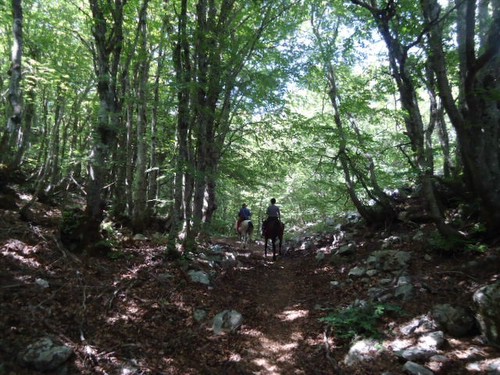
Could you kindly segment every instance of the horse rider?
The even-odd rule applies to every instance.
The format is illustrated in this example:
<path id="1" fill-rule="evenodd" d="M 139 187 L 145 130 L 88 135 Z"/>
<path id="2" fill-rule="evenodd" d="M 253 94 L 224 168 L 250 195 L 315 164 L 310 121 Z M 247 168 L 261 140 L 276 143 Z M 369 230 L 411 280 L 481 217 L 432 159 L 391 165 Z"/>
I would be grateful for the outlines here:
<path id="1" fill-rule="evenodd" d="M 264 231 L 266 227 L 269 222 L 273 220 L 280 221 L 281 217 L 280 208 L 276 204 L 276 199 L 272 198 L 270 201 L 271 204 L 268 207 L 266 212 L 267 214 L 267 218 L 263 223 L 263 229 Z"/>
<path id="2" fill-rule="evenodd" d="M 239 211 L 238 216 L 237 229 L 239 232 L 239 228 L 241 224 L 244 220 L 250 220 L 252 215 L 252 214 L 250 210 L 245 203 L 243 203 L 241 208 Z"/>

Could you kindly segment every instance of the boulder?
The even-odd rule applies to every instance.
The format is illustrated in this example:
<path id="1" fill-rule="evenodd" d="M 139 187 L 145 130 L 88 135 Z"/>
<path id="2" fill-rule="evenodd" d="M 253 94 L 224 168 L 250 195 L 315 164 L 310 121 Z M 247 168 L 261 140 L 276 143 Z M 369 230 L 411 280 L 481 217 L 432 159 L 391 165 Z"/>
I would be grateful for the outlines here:
<path id="1" fill-rule="evenodd" d="M 487 285 L 477 290 L 473 296 L 473 300 L 477 308 L 477 312 L 476 317 L 482 333 L 492 345 L 500 346 L 500 281 L 493 284 Z"/>
<path id="2" fill-rule="evenodd" d="M 449 304 L 442 304 L 434 306 L 432 313 L 432 316 L 435 320 L 438 326 L 444 331 L 454 337 L 462 337 L 474 334 L 477 330 L 477 323 L 472 312 L 467 308 L 460 306 L 453 306 Z"/>
<path id="3" fill-rule="evenodd" d="M 213 321 L 213 325 L 212 327 L 215 334 L 232 333 L 236 331 L 242 324 L 243 320 L 242 314 L 234 310 L 225 310 L 215 316 Z"/>
<path id="4" fill-rule="evenodd" d="M 45 337 L 31 344 L 24 350 L 20 352 L 18 358 L 20 363 L 25 366 L 40 371 L 48 371 L 55 370 L 66 362 L 73 353 L 72 349 L 66 346 L 54 343 L 51 338 Z"/>

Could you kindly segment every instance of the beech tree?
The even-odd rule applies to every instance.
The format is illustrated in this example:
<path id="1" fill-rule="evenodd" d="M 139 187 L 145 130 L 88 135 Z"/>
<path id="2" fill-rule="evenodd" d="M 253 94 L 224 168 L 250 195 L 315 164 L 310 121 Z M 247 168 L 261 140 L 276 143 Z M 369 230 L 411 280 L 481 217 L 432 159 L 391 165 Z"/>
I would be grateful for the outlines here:
<path id="1" fill-rule="evenodd" d="M 436 0 L 423 0 L 421 3 L 428 30 L 431 65 L 435 75 L 440 96 L 449 118 L 457 134 L 459 149 L 467 188 L 480 208 L 480 213 L 490 235 L 496 236 L 500 229 L 500 170 L 500 134 L 498 130 L 500 125 L 499 113 L 500 103 L 499 95 L 500 85 L 498 78 L 500 73 L 500 45 L 497 40 L 500 33 L 500 5 L 497 1 L 479 0 L 455 1 L 454 8 L 443 10 Z M 458 47 L 459 69 L 458 77 L 452 76 L 451 61 L 444 43 L 445 21 L 454 13 L 457 27 L 456 42 Z M 455 81 L 458 89 L 458 96 L 453 91 Z"/>
<path id="2" fill-rule="evenodd" d="M 12 0 L 12 27 L 13 41 L 11 51 L 11 58 L 9 71 L 10 79 L 10 83 L 8 91 L 8 109 L 6 123 L 0 139 L 0 162 L 6 165 L 7 169 L 12 171 L 18 168 L 25 145 L 23 141 L 22 126 L 23 104 L 23 98 L 21 90 L 22 68 L 23 44 L 23 9 L 21 0 Z"/>

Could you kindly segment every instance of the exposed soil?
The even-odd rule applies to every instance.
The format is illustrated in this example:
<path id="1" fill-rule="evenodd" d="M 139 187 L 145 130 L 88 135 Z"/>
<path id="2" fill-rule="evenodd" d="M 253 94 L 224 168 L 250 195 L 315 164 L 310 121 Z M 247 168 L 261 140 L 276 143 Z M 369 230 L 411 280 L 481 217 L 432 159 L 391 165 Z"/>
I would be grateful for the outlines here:
<path id="1" fill-rule="evenodd" d="M 73 348 L 75 355 L 69 360 L 67 374 L 379 374 L 384 373 L 403 374 L 402 363 L 392 355 L 382 355 L 362 366 L 347 369 L 342 362 L 350 343 L 340 339 L 320 319 L 335 309 L 347 306 L 357 299 L 364 299 L 369 285 L 359 282 L 349 282 L 348 271 L 363 262 L 371 251 L 380 248 L 380 233 L 359 227 L 358 249 L 355 256 L 344 258 L 327 257 L 323 262 L 315 259 L 316 252 L 322 245 L 319 239 L 311 250 L 291 249 L 274 263 L 270 255 L 264 260 L 262 241 L 257 241 L 244 250 L 234 238 L 213 240 L 206 248 L 218 243 L 224 250 L 237 253 L 238 267 L 216 268 L 212 287 L 191 282 L 187 275 L 188 261 L 167 262 L 164 258 L 164 247 L 148 241 L 123 240 L 128 245 L 111 257 L 78 258 L 64 250 L 58 239 L 59 212 L 56 208 L 36 203 L 29 220 L 21 220 L 17 211 L 0 210 L 0 323 L 3 333 L 0 339 L 0 374 L 37 374 L 20 366 L 15 359 L 18 352 L 36 339 L 50 335 Z M 500 275 L 498 264 L 481 263 L 489 254 L 456 254 L 444 256 L 433 252 L 431 259 L 424 258 L 425 249 L 420 243 L 412 242 L 395 246 L 413 252 L 412 277 L 420 287 L 414 301 L 399 304 L 406 315 L 388 315 L 380 322 L 380 329 L 390 338 L 397 338 L 402 324 L 429 312 L 432 306 L 439 303 L 471 305 L 471 295 L 479 286 L 495 281 Z M 467 363 L 500 357 L 500 351 L 483 344 L 478 337 L 458 338 L 446 337 L 448 362 L 433 370 L 435 374 L 487 374 L 486 369 L 467 370 Z M 236 310 L 243 315 L 243 326 L 235 333 L 215 335 L 211 327 L 213 316 L 224 310 Z M 204 310 L 208 317 L 200 323 L 193 318 L 196 310 Z M 463 270 L 462 265 L 473 259 L 478 261 L 478 268 Z M 42 289 L 36 279 L 46 280 L 50 286 Z M 342 288 L 332 288 L 331 281 L 341 281 Z M 391 234 L 401 234 L 410 229 L 401 227 Z"/>

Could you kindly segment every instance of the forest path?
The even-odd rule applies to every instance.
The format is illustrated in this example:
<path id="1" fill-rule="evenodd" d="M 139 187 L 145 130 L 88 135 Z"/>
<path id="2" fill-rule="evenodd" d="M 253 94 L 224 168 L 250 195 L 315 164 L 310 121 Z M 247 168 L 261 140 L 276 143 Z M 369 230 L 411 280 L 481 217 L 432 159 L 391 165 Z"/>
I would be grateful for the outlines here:
<path id="1" fill-rule="evenodd" d="M 324 327 L 319 318 L 325 316 L 324 308 L 332 306 L 330 282 L 333 278 L 334 271 L 328 267 L 321 267 L 314 257 L 296 257 L 282 256 L 272 262 L 272 251 L 264 260 L 264 246 L 262 241 L 253 242 L 247 249 L 242 249 L 238 241 L 227 239 L 214 242 L 229 246 L 239 253 L 240 267 L 229 270 L 218 279 L 213 292 L 216 299 L 224 308 L 238 310 L 243 316 L 244 322 L 240 331 L 228 340 L 227 357 L 224 367 L 228 373 L 279 374 L 336 374 L 334 362 L 330 357 L 328 348 L 331 344 L 324 337 Z"/>

